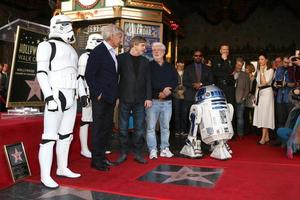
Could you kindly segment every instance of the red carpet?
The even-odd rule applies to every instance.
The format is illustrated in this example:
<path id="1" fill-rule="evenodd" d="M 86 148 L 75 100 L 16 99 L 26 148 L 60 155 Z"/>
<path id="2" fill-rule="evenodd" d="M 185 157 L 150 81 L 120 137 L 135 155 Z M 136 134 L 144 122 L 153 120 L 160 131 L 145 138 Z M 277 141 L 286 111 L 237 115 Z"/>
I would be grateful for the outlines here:
<path id="1" fill-rule="evenodd" d="M 265 199 L 279 200 L 286 199 L 297 199 L 300 195 L 299 184 L 300 186 L 300 180 L 295 177 L 300 177 L 300 157 L 296 155 L 294 160 L 289 160 L 285 157 L 284 150 L 278 147 L 264 146 L 256 145 L 256 140 L 255 135 L 239 141 L 231 142 L 234 153 L 234 158 L 227 161 L 221 161 L 210 159 L 207 155 L 205 158 L 197 160 L 193 159 L 178 158 L 166 159 L 160 158 L 154 161 L 150 161 L 147 165 L 142 165 L 134 162 L 132 157 L 121 166 L 111 168 L 111 172 L 100 172 L 90 168 L 90 161 L 79 156 L 73 156 L 71 163 L 71 169 L 82 174 L 81 179 L 76 179 L 54 178 L 62 185 L 91 190 L 125 195 L 139 197 L 159 199 Z M 170 184 L 163 184 L 139 181 L 136 179 L 161 164 L 168 164 L 200 167 L 219 168 L 223 168 L 224 172 L 214 188 L 204 188 L 188 186 L 182 186 Z M 37 174 L 29 179 L 36 182 L 40 179 Z M 110 156 L 111 160 L 116 159 L 117 154 Z"/>
<path id="2" fill-rule="evenodd" d="M 292 161 L 285 157 L 285 150 L 279 147 L 273 147 L 269 145 L 256 145 L 257 140 L 256 136 L 248 136 L 242 140 L 229 142 L 234 152 L 233 159 L 226 161 L 220 161 L 212 159 L 206 156 L 202 159 L 170 158 L 172 159 L 160 158 L 145 165 L 137 164 L 131 156 L 126 162 L 120 166 L 114 167 L 108 172 L 100 172 L 90 168 L 90 160 L 83 158 L 79 154 L 78 123 L 75 129 L 75 138 L 72 145 L 69 165 L 71 169 L 82 174 L 82 177 L 78 179 L 70 179 L 53 177 L 61 185 L 90 190 L 98 191 L 144 198 L 159 199 L 245 199 L 264 199 L 281 200 L 298 199 L 300 196 L 300 178 L 300 155 L 296 155 Z M 185 186 L 170 184 L 163 184 L 148 182 L 141 182 L 136 179 L 154 169 L 161 164 L 167 164 L 198 167 L 219 168 L 223 168 L 224 172 L 219 179 L 214 188 L 205 188 L 190 186 Z M 23 141 L 25 146 L 28 158 L 33 175 L 26 180 L 35 182 L 39 182 L 39 167 L 37 157 L 38 148 L 42 129 L 42 118 L 24 120 L 22 119 L 12 121 L 6 120 L 0 120 L 0 145 L 14 143 L 19 141 Z M 12 183 L 4 155 L 1 150 L 0 163 L 0 189 L 10 186 Z M 115 160 L 118 156 L 116 153 L 109 156 L 110 160 Z M 57 165 L 54 162 L 53 172 Z"/>

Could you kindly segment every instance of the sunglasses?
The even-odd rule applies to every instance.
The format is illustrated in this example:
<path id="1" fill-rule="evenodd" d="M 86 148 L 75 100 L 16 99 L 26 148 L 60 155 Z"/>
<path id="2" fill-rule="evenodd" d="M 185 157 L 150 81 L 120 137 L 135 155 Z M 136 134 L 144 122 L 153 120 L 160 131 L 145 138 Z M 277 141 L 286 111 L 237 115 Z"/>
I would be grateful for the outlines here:
<path id="1" fill-rule="evenodd" d="M 202 57 L 202 55 L 194 55 L 194 57 Z"/>

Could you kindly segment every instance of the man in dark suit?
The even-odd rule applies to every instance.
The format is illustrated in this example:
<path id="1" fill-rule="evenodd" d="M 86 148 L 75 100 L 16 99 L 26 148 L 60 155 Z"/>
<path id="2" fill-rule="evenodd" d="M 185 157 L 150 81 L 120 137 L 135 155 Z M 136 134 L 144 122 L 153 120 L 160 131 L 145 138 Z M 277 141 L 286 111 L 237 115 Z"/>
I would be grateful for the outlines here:
<path id="1" fill-rule="evenodd" d="M 108 166 L 113 164 L 107 160 L 105 156 L 105 151 L 108 141 L 109 135 L 112 130 L 113 120 L 113 113 L 118 91 L 118 65 L 114 49 L 120 45 L 123 35 L 123 30 L 112 24 L 101 27 L 101 33 L 103 37 L 104 41 L 93 50 L 90 54 L 87 64 L 85 75 L 86 80 L 90 90 L 90 94 L 92 102 L 93 123 L 92 124 L 92 159 L 91 166 L 97 170 L 108 171 L 110 167 Z"/>
<path id="2" fill-rule="evenodd" d="M 203 60 L 204 60 L 202 51 L 197 49 L 196 49 L 193 56 L 194 58 L 194 63 L 191 64 L 186 67 L 183 77 L 183 84 L 186 88 L 186 90 L 184 94 L 184 106 L 185 116 L 188 117 L 189 110 L 191 106 L 195 101 L 195 95 L 198 90 L 203 86 L 213 84 L 213 76 L 210 68 L 204 64 Z M 185 131 L 188 132 L 188 130 Z"/>
<path id="3" fill-rule="evenodd" d="M 228 103 L 231 103 L 234 107 L 235 105 L 235 81 L 233 76 L 234 66 L 235 62 L 233 60 L 229 55 L 229 45 L 227 44 L 222 44 L 220 47 L 220 56 L 217 57 L 213 62 L 213 74 L 215 83 L 225 94 L 226 99 Z"/>
<path id="4" fill-rule="evenodd" d="M 135 36 L 130 40 L 130 51 L 117 56 L 120 76 L 119 87 L 119 109 L 120 149 L 121 154 L 117 162 L 119 164 L 123 162 L 127 159 L 127 155 L 129 151 L 128 138 L 128 123 L 131 111 L 133 115 L 134 127 L 133 142 L 132 140 L 133 147 L 133 151 L 135 159 L 138 163 L 145 164 L 146 162 L 142 155 L 143 140 L 145 133 L 145 108 L 149 108 L 152 103 L 150 70 L 149 65 L 149 61 L 141 55 L 145 52 L 147 42 L 146 39 L 140 36 Z"/>
<path id="5" fill-rule="evenodd" d="M 213 66 L 212 68 L 215 85 L 221 89 L 224 92 L 227 102 L 233 105 L 234 109 L 236 109 L 235 92 L 235 82 L 233 74 L 235 61 L 231 58 L 230 53 L 230 48 L 228 44 L 225 43 L 220 45 L 220 56 L 213 60 Z M 234 114 L 232 122 L 234 131 L 236 132 L 236 115 Z"/>

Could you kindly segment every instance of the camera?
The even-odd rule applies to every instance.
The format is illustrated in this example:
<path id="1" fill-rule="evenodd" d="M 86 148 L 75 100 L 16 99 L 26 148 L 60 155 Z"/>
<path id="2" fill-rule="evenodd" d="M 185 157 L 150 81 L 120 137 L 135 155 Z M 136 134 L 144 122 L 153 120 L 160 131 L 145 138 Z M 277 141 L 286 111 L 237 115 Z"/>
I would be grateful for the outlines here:
<path id="1" fill-rule="evenodd" d="M 279 86 L 283 86 L 283 81 L 276 81 L 276 85 Z"/>

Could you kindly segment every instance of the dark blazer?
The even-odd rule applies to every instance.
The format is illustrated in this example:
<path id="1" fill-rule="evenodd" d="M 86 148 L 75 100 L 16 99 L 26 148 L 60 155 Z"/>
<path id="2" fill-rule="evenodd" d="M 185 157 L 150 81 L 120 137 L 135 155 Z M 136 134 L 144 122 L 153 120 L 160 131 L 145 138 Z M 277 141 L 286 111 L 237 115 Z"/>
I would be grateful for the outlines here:
<path id="1" fill-rule="evenodd" d="M 192 84 L 197 82 L 196 76 L 195 63 L 191 63 L 193 64 L 188 65 L 185 70 L 184 72 L 183 79 L 183 84 L 186 88 L 186 90 L 184 94 L 184 99 L 188 101 L 194 101 L 195 99 L 196 90 L 194 89 Z M 213 83 L 213 75 L 211 69 L 207 66 L 203 64 L 202 63 L 201 72 L 201 78 L 200 82 L 204 85 L 202 86 L 214 84 Z"/>
<path id="2" fill-rule="evenodd" d="M 110 103 L 114 103 L 117 97 L 118 89 L 118 75 L 116 70 L 115 63 L 110 53 L 104 43 L 102 43 L 96 47 L 91 52 L 89 57 L 87 63 L 85 74 L 86 81 L 89 87 L 91 97 L 97 97 L 101 94 L 103 99 Z"/>
<path id="3" fill-rule="evenodd" d="M 142 102 L 146 100 L 152 100 L 151 87 L 151 75 L 150 70 L 149 63 L 148 59 L 142 56 L 139 56 L 139 64 L 137 72 L 137 76 L 135 73 L 134 68 L 132 61 L 131 55 L 128 52 L 121 54 L 117 57 L 120 77 L 119 84 L 119 96 L 120 100 L 127 103 Z"/>
<path id="4" fill-rule="evenodd" d="M 215 85 L 221 88 L 222 89 L 228 87 L 234 87 L 235 83 L 235 82 L 234 78 L 232 74 L 234 70 L 234 65 L 235 61 L 233 59 L 229 58 L 227 60 L 223 60 L 220 56 L 213 60 L 213 68 L 212 68 L 214 80 Z"/>

